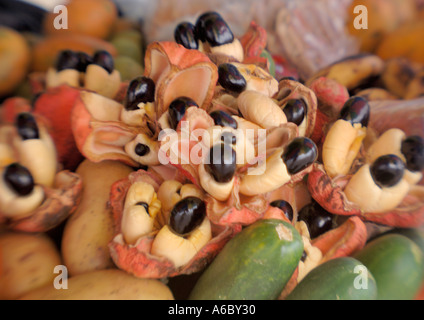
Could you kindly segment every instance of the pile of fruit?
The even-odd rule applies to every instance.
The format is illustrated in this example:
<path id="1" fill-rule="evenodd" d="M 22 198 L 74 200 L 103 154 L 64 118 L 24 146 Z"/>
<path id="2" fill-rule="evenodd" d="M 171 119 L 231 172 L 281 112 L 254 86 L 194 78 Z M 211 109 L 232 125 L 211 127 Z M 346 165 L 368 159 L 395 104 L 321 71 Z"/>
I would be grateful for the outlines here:
<path id="1" fill-rule="evenodd" d="M 0 233 L 0 299 L 153 299 L 228 300 L 424 299 L 424 132 L 423 63 L 409 56 L 381 57 L 374 49 L 337 61 L 304 80 L 286 58 L 267 50 L 267 31 L 253 20 L 243 36 L 234 36 L 231 27 L 217 11 L 202 12 L 194 22 L 180 21 L 176 24 L 172 40 L 144 43 L 142 27 L 119 16 L 116 6 L 109 0 L 73 0 L 68 4 L 69 30 L 53 29 L 54 13 L 45 14 L 43 32 L 35 36 L 0 26 L 0 41 L 16 52 L 12 55 L 0 45 L 0 65 L 15 66 L 0 84 Z"/>

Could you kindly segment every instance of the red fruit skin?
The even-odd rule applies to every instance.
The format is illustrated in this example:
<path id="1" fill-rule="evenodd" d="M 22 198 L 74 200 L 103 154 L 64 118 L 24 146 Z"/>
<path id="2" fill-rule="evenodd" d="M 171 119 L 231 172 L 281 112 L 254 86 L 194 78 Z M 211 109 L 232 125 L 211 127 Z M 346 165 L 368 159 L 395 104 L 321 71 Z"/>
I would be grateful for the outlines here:
<path id="1" fill-rule="evenodd" d="M 76 100 L 80 94 L 80 90 L 66 85 L 62 85 L 47 90 L 40 94 L 34 105 L 33 113 L 41 116 L 44 118 L 50 134 L 56 146 L 58 156 L 58 160 L 63 166 L 63 168 L 72 171 L 76 169 L 76 168 L 83 158 L 76 145 L 72 131 L 71 124 L 71 112 Z"/>

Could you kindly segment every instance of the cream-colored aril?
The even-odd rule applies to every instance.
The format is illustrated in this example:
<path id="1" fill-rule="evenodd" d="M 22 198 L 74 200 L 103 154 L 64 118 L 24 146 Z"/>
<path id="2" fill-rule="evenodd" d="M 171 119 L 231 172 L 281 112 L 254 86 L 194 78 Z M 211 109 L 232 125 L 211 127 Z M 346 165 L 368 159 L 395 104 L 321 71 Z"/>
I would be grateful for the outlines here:
<path id="1" fill-rule="evenodd" d="M 287 118 L 285 114 L 280 107 L 273 99 L 262 93 L 256 91 L 248 90 L 244 90 L 238 97 L 237 101 L 239 110 L 245 119 L 254 123 L 265 129 L 268 129 L 273 127 L 277 127 L 282 124 L 287 122 Z"/>
<path id="2" fill-rule="evenodd" d="M 366 158 L 368 163 L 373 163 L 378 157 L 389 154 L 393 154 L 397 156 L 405 162 L 406 162 L 405 156 L 401 153 L 402 147 L 402 143 L 406 138 L 406 134 L 400 129 L 396 128 L 392 128 L 387 130 L 374 142 L 371 145 L 368 149 L 366 154 Z M 408 183 L 412 185 L 417 184 L 421 180 L 422 176 L 422 172 L 413 172 L 405 168 L 404 178 Z"/>
<path id="3" fill-rule="evenodd" d="M 141 237 L 153 231 L 155 218 L 161 209 L 161 203 L 157 198 L 156 192 L 151 184 L 141 181 L 133 183 L 127 191 L 121 223 L 121 229 L 125 242 L 129 244 L 133 244 Z M 140 203 L 145 203 L 148 207 L 147 212 L 144 205 Z"/>
<path id="4" fill-rule="evenodd" d="M 160 165 L 159 157 L 158 153 L 161 145 L 160 142 L 151 138 L 145 134 L 140 133 L 131 141 L 126 144 L 124 148 L 125 152 L 135 161 L 143 165 L 148 165 L 146 166 L 155 165 Z M 140 149 L 138 148 L 142 148 L 142 152 L 136 150 Z"/>
<path id="5" fill-rule="evenodd" d="M 172 231 L 168 225 L 165 225 L 157 234 L 152 244 L 151 253 L 154 255 L 164 257 L 172 261 L 176 268 L 186 265 L 212 237 L 211 225 L 209 219 L 205 218 L 199 227 L 192 231 L 188 236 L 184 237 L 181 236 Z"/>
<path id="6" fill-rule="evenodd" d="M 23 196 L 18 194 L 9 188 L 4 179 L 0 177 L 0 213 L 4 216 L 13 219 L 19 219 L 27 217 L 31 215 L 43 202 L 45 198 L 45 194 L 43 189 L 40 185 L 35 185 L 32 191 L 27 195 Z M 0 169 L 0 176 L 3 177 L 4 171 L 3 169 Z"/>
<path id="7" fill-rule="evenodd" d="M 295 223 L 295 227 L 301 235 L 304 247 L 304 251 L 306 256 L 306 258 L 300 261 L 299 260 L 297 281 L 299 282 L 313 269 L 321 263 L 322 257 L 322 253 L 319 248 L 312 245 L 311 242 L 309 231 L 305 222 L 303 221 L 299 221 Z"/>
<path id="8" fill-rule="evenodd" d="M 105 97 L 112 99 L 116 96 L 120 88 L 121 82 L 121 76 L 119 70 L 114 70 L 110 73 L 100 66 L 95 64 L 88 65 L 85 73 L 84 84 L 84 88 L 97 93 Z"/>
<path id="9" fill-rule="evenodd" d="M 355 173 L 349 181 L 344 190 L 344 192 L 348 200 L 358 205 L 362 211 L 377 213 L 384 212 L 396 208 L 402 201 L 407 194 L 410 188 L 409 183 L 403 179 L 402 179 L 395 185 L 391 187 L 379 187 L 374 181 L 371 174 L 369 165 L 365 164 Z"/>
<path id="10" fill-rule="evenodd" d="M 287 170 L 287 168 L 281 157 L 284 151 L 283 147 L 274 151 L 267 159 L 256 167 L 249 168 L 246 173 L 242 178 L 240 182 L 240 193 L 249 196 L 270 192 L 282 186 L 290 181 L 291 177 Z"/>
<path id="11" fill-rule="evenodd" d="M 80 87 L 80 80 L 81 76 L 79 71 L 75 69 L 66 69 L 59 71 L 52 67 L 47 70 L 45 82 L 46 82 L 46 88 L 51 88 L 56 87 L 62 85 L 68 85 L 72 87 Z"/>
<path id="12" fill-rule="evenodd" d="M 362 145 L 362 142 L 366 135 L 366 128 L 363 128 L 361 124 L 357 123 L 353 125 L 348 121 L 339 118 L 333 125 L 328 132 L 323 145 L 322 154 L 323 164 L 326 171 L 331 178 L 340 175 L 346 175 L 349 171 L 354 161 L 357 156 Z"/>
<path id="13" fill-rule="evenodd" d="M 51 187 L 53 186 L 56 174 L 58 170 L 57 156 L 56 147 L 51 137 L 45 128 L 41 126 L 38 127 L 39 133 L 39 139 L 32 139 L 22 140 L 20 137 L 16 136 L 13 142 L 14 147 L 18 153 L 19 163 L 28 169 L 33 177 L 35 184 Z"/>
<path id="14" fill-rule="evenodd" d="M 221 54 L 235 58 L 237 61 L 242 62 L 244 59 L 244 51 L 242 46 L 239 40 L 235 38 L 233 42 L 217 46 L 212 46 L 207 43 L 203 43 L 203 50 L 207 52 L 210 52 L 216 54 Z"/>
<path id="15" fill-rule="evenodd" d="M 147 119 L 155 119 L 154 103 L 153 102 L 149 102 L 145 103 L 142 102 L 138 104 L 138 108 L 134 110 L 128 110 L 124 108 L 122 109 L 120 119 L 125 123 L 132 126 L 140 126 L 144 124 Z"/>

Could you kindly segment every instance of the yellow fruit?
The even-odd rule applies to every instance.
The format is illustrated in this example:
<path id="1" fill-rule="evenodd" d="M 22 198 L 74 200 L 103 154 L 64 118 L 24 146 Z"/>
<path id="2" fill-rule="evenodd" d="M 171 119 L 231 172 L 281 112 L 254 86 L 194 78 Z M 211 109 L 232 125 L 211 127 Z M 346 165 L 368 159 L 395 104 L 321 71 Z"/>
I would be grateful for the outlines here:
<path id="1" fill-rule="evenodd" d="M 1 265 L 0 282 L 0 299 L 15 299 L 28 292 L 48 284 L 53 287 L 54 278 L 58 275 L 53 272 L 57 265 L 61 265 L 61 258 L 58 250 L 53 241 L 44 234 L 30 234 L 14 232 L 6 232 L 0 235 L 0 261 Z"/>
<path id="2" fill-rule="evenodd" d="M 351 4 L 348 10 L 347 28 L 350 34 L 351 34 L 357 38 L 360 44 L 361 51 L 366 52 L 374 52 L 380 42 L 386 34 L 395 30 L 401 25 L 406 22 L 415 20 L 417 16 L 415 1 L 413 0 L 354 0 Z M 359 16 L 359 13 L 354 13 L 354 8 L 360 5 L 367 7 L 368 19 L 368 29 L 356 29 L 354 23 L 355 19 Z"/>
<path id="3" fill-rule="evenodd" d="M 376 51 L 377 55 L 384 59 L 388 59 L 398 57 L 403 57 L 420 64 L 424 64 L 424 44 L 423 40 L 424 30 L 424 21 L 419 21 L 406 24 L 391 33 L 386 35 L 379 45 Z"/>
<path id="4" fill-rule="evenodd" d="M 31 58 L 29 45 L 26 40 L 21 34 L 10 28 L 0 26 L 0 97 L 5 96 L 12 93 L 17 86 L 24 80 L 27 74 Z"/>

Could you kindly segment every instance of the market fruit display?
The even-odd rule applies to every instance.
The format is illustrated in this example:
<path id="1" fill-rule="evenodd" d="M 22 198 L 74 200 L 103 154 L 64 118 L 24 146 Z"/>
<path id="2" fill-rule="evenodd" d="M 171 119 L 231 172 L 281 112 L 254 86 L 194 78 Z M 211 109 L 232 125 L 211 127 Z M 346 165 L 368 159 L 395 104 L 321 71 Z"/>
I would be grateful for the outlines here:
<path id="1" fill-rule="evenodd" d="M 4 73 L 8 88 L 0 92 L 0 288 L 2 299 L 214 300 L 410 300 L 423 298 L 424 278 L 423 234 L 424 220 L 424 133 L 423 66 L 416 37 L 421 32 L 414 1 L 369 2 L 370 18 L 376 21 L 368 31 L 346 30 L 357 42 L 359 50 L 308 73 L 300 67 L 306 56 L 296 57 L 272 45 L 285 20 L 280 16 L 273 31 L 252 20 L 240 34 L 218 9 L 198 12 L 194 17 L 177 19 L 168 38 L 148 41 L 142 24 L 120 16 L 118 7 L 108 0 L 73 0 L 68 5 L 70 30 L 52 30 L 53 12 L 45 13 L 44 28 L 34 35 L 0 27 L 0 65 L 13 66 L 13 72 Z M 65 269 L 69 290 L 60 290 L 53 286 L 55 265 Z M 13 58 L 1 44 L 2 39 L 17 52 Z M 31 249 L 35 258 L 16 262 Z M 306 41 L 297 31 L 287 41 L 297 36 L 299 47 Z"/>

